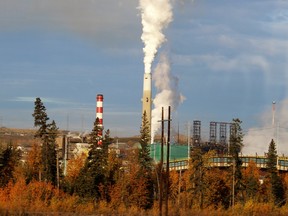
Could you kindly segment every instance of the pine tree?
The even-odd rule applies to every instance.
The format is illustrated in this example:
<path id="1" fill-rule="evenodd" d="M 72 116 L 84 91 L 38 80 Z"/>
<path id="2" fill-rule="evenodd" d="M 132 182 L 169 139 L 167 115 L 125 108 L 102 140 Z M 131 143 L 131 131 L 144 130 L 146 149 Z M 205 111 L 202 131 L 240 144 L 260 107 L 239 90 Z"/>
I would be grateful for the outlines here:
<path id="1" fill-rule="evenodd" d="M 34 127 L 39 127 L 35 135 L 35 137 L 42 138 L 47 134 L 47 122 L 49 119 L 46 113 L 46 109 L 40 98 L 36 98 L 35 103 L 34 113 L 32 115 L 34 118 Z"/>
<path id="2" fill-rule="evenodd" d="M 281 178 L 278 173 L 277 166 L 277 152 L 274 140 L 272 139 L 270 143 L 268 152 L 267 171 L 268 171 L 270 175 L 270 179 L 271 183 L 272 191 L 273 196 L 275 205 L 280 206 L 284 205 L 285 203 L 285 192 L 283 183 Z"/>
<path id="3" fill-rule="evenodd" d="M 195 199 L 193 204 L 199 205 L 200 208 L 203 209 L 204 193 L 205 185 L 203 181 L 205 172 L 204 163 L 204 154 L 201 149 L 202 148 L 194 148 L 192 152 L 191 153 L 191 166 L 189 166 L 190 178 L 192 188 L 189 188 Z"/>
<path id="4" fill-rule="evenodd" d="M 41 166 L 42 164 L 41 180 L 43 179 L 45 181 L 49 181 L 55 185 L 56 183 L 56 174 L 57 176 L 56 169 L 56 155 L 57 157 L 56 148 L 56 138 L 58 134 L 58 129 L 54 120 L 50 124 L 47 122 L 49 118 L 46 112 L 46 109 L 40 98 L 36 98 L 35 103 L 34 113 L 32 115 L 34 118 L 34 126 L 39 128 L 38 129 L 35 135 L 35 138 L 40 138 L 42 142 L 41 151 Z"/>
<path id="5" fill-rule="evenodd" d="M 142 125 L 140 131 L 140 142 L 141 148 L 139 151 L 139 159 L 140 165 L 143 170 L 148 171 L 150 172 L 152 168 L 152 159 L 150 156 L 150 146 L 149 148 L 151 138 L 149 137 L 151 137 L 150 133 L 149 128 L 146 112 L 143 113 L 142 121 Z"/>
<path id="6" fill-rule="evenodd" d="M 233 174 L 235 178 L 235 196 L 242 190 L 243 192 L 244 186 L 242 180 L 242 174 L 241 170 L 242 162 L 239 156 L 239 152 L 240 153 L 243 146 L 243 134 L 241 126 L 242 121 L 240 119 L 236 118 L 237 119 L 233 119 L 233 121 L 231 125 L 230 143 L 230 147 L 229 152 L 233 159 L 233 166 L 235 167 L 235 171 Z"/>
<path id="7" fill-rule="evenodd" d="M 12 143 L 8 143 L 6 149 L 4 149 L 2 153 L 1 151 L 0 164 L 1 164 L 0 169 L 0 188 L 3 187 L 5 187 L 9 182 L 9 181 L 13 180 L 13 173 L 16 167 L 19 163 L 21 158 L 21 151 L 14 146 L 13 147 Z"/>
<path id="8" fill-rule="evenodd" d="M 102 127 L 100 125 L 100 121 L 98 117 L 97 117 L 94 122 L 94 126 L 91 133 L 90 134 L 90 143 L 97 148 L 98 146 L 100 149 L 100 144 L 103 139 L 101 135 L 99 134 L 102 134 Z"/>
<path id="9" fill-rule="evenodd" d="M 152 207 L 153 203 L 153 196 L 154 188 L 152 176 L 152 159 L 150 156 L 150 143 L 151 137 L 149 129 L 150 128 L 149 126 L 147 117 L 146 112 L 144 112 L 142 118 L 142 123 L 140 131 L 140 141 L 141 149 L 139 149 L 139 154 L 138 158 L 140 167 L 139 173 L 139 177 L 145 179 L 146 183 L 147 196 L 147 200 L 146 204 L 142 207 L 146 209 Z"/>
<path id="10" fill-rule="evenodd" d="M 267 163 L 267 171 L 270 173 L 276 173 L 277 171 L 277 152 L 274 140 L 272 139 L 269 145 L 269 147 L 267 157 L 268 158 Z"/>
<path id="11" fill-rule="evenodd" d="M 105 179 L 102 184 L 100 194 L 101 192 L 101 198 L 105 200 L 106 202 L 110 202 L 111 198 L 109 194 L 109 190 L 111 187 L 111 186 L 115 184 L 115 180 L 114 177 L 118 171 L 114 167 L 109 164 L 111 158 L 109 158 L 108 146 L 113 142 L 113 140 L 110 136 L 110 129 L 106 130 L 104 135 L 101 148 L 102 152 L 102 162 L 103 170 L 105 177 Z"/>
<path id="12" fill-rule="evenodd" d="M 106 161 L 107 161 L 108 155 L 108 147 L 111 143 L 112 145 L 113 139 L 113 137 L 112 139 L 110 135 L 110 131 L 109 129 L 105 131 L 104 137 L 102 142 L 102 146 L 104 154 L 103 156 L 104 156 Z"/>
<path id="13" fill-rule="evenodd" d="M 53 120 L 51 124 L 48 125 L 48 129 L 47 131 L 49 135 L 47 138 L 48 140 L 47 150 L 46 155 L 48 156 L 47 165 L 46 179 L 56 185 L 57 177 L 57 160 L 56 143 L 56 139 L 58 135 L 58 128 L 56 125 L 55 121 Z"/>
<path id="14" fill-rule="evenodd" d="M 75 189 L 77 194 L 83 197 L 90 198 L 95 200 L 99 200 L 101 196 L 101 193 L 99 189 L 99 185 L 104 185 L 106 181 L 106 171 L 107 157 L 104 152 L 106 147 L 104 149 L 102 144 L 101 146 L 99 143 L 102 139 L 100 131 L 102 131 L 102 128 L 99 123 L 99 118 L 96 118 L 94 122 L 94 126 L 90 135 L 90 142 L 91 146 L 86 160 L 84 166 L 81 170 L 79 175 L 76 181 Z"/>
<path id="15" fill-rule="evenodd" d="M 207 186 L 208 186 L 205 182 L 205 176 L 207 173 L 209 169 L 209 158 L 215 154 L 215 152 L 214 151 L 210 151 L 206 153 L 202 151 L 203 150 L 199 147 L 195 147 L 197 148 L 193 148 L 193 150 L 191 153 L 191 160 L 188 171 L 190 175 L 189 179 L 192 187 L 188 189 L 190 190 L 193 195 L 194 199 L 194 204 L 199 206 L 202 210 L 204 207 L 204 200 L 205 194 L 207 190 Z"/>

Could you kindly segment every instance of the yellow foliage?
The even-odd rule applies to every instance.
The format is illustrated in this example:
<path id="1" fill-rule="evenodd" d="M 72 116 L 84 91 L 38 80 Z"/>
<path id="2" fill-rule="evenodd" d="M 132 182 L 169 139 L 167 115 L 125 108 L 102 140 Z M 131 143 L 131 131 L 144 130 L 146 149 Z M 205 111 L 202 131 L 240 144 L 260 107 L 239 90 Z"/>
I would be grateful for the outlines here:
<path id="1" fill-rule="evenodd" d="M 70 181 L 68 182 L 73 182 L 78 176 L 82 167 L 84 166 L 85 160 L 87 156 L 83 153 L 82 154 L 70 160 L 69 161 L 67 165 L 67 171 L 66 180 Z"/>

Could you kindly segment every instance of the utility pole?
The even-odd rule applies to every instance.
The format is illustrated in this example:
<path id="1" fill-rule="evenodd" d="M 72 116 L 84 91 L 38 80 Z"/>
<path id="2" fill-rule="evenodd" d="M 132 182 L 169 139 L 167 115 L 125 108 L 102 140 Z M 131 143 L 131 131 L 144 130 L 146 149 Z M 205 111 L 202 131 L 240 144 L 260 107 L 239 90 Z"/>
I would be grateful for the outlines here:
<path id="1" fill-rule="evenodd" d="M 163 167 L 164 139 L 164 122 L 167 121 L 168 121 L 168 131 L 167 146 L 166 165 L 166 174 L 165 183 L 166 187 L 165 200 L 165 215 L 168 216 L 168 207 L 169 187 L 169 166 L 170 146 L 170 142 L 171 114 L 171 108 L 169 105 L 168 110 L 168 120 L 164 120 L 164 109 L 162 106 L 162 114 L 161 123 L 162 127 L 161 138 L 161 149 L 160 168 L 160 176 L 159 199 L 159 215 L 162 216 L 162 212 L 163 192 L 163 172 L 162 174 Z"/>
<path id="2" fill-rule="evenodd" d="M 232 178 L 233 176 L 232 181 L 232 210 L 234 213 L 235 198 L 235 160 L 233 157 L 233 166 L 232 171 L 233 169 L 233 174 Z"/>
<path id="3" fill-rule="evenodd" d="M 188 152 L 188 159 L 187 166 L 189 164 L 190 156 L 190 123 L 188 120 L 187 129 L 187 138 Z"/>
<path id="4" fill-rule="evenodd" d="M 163 194 L 163 179 L 162 181 L 163 177 L 162 173 L 163 167 L 163 155 L 164 139 L 164 109 L 162 106 L 162 111 L 161 124 L 162 128 L 161 133 L 161 149 L 160 166 L 160 179 L 159 196 L 159 216 L 162 216 L 162 210 Z"/>
<path id="5" fill-rule="evenodd" d="M 59 144 L 55 144 L 57 145 L 56 150 L 56 163 L 57 169 L 56 167 L 57 177 L 57 189 L 59 190 L 60 185 L 59 181 L 60 183 L 59 167 L 59 156 L 58 152 L 59 154 L 58 145 Z"/>
<path id="6" fill-rule="evenodd" d="M 168 209 L 169 188 L 169 164 L 170 160 L 169 162 L 170 152 L 170 136 L 171 120 L 171 108 L 169 105 L 168 110 L 168 133 L 167 144 L 167 148 L 166 165 L 166 209 L 165 213 L 167 213 L 164 215 L 168 216 L 168 211 L 169 207 Z"/>
<path id="7" fill-rule="evenodd" d="M 64 144 L 64 176 L 66 176 L 67 172 L 67 167 L 68 153 L 68 145 L 69 147 L 68 140 L 68 135 L 65 135 Z"/>

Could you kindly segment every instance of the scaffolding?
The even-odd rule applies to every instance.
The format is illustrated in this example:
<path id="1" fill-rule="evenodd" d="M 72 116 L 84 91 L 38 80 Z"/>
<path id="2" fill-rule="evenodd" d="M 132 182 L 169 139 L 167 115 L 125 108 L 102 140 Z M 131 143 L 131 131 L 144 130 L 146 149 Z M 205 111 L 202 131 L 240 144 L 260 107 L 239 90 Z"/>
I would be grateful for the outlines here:
<path id="1" fill-rule="evenodd" d="M 193 146 L 199 146 L 201 141 L 201 121 L 198 120 L 194 120 L 193 123 Z"/>

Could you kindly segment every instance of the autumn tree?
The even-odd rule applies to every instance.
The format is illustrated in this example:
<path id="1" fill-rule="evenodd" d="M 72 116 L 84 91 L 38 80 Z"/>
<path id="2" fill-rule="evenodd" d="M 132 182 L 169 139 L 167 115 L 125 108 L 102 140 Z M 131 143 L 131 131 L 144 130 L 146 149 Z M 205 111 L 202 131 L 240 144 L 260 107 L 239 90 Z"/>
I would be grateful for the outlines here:
<path id="1" fill-rule="evenodd" d="M 39 181 L 41 178 L 41 149 L 40 145 L 36 142 L 34 142 L 32 146 L 32 148 L 28 153 L 27 158 L 25 164 L 25 170 L 26 180 L 28 184 L 30 181 L 35 180 Z"/>
<path id="2" fill-rule="evenodd" d="M 203 206 L 204 190 L 204 186 L 205 186 L 203 182 L 204 172 L 204 162 L 203 157 L 204 153 L 202 152 L 200 148 L 194 148 L 191 153 L 191 166 L 189 167 L 190 171 L 190 179 L 192 188 L 187 189 L 190 190 L 193 195 L 194 199 L 195 198 L 193 203 L 195 206 L 195 204 L 199 206 L 202 210 Z"/>
<path id="3" fill-rule="evenodd" d="M 208 185 L 205 182 L 205 175 L 206 175 L 209 168 L 209 157 L 213 156 L 216 152 L 212 151 L 206 153 L 201 150 L 201 148 L 194 148 L 192 152 L 191 153 L 191 161 L 189 167 L 190 178 L 189 176 L 190 184 L 190 188 L 186 188 L 193 195 L 193 205 L 195 205 L 203 209 L 204 205 L 204 200 Z"/>
<path id="4" fill-rule="evenodd" d="M 141 147 L 138 149 L 132 149 L 128 150 L 125 160 L 125 166 L 121 167 L 123 172 L 119 172 L 119 177 L 116 183 L 113 187 L 111 191 L 112 205 L 116 206 L 120 204 L 116 202 L 115 197 L 122 201 L 123 205 L 128 208 L 133 206 L 138 208 L 145 209 L 151 208 L 153 204 L 153 200 L 154 184 L 152 172 L 152 160 L 150 157 L 150 147 L 149 149 L 150 141 L 150 133 L 146 113 L 144 113 L 142 117 L 142 123 L 140 131 L 140 140 L 139 142 Z"/>
<path id="5" fill-rule="evenodd" d="M 67 173 L 64 179 L 64 184 L 63 182 L 62 187 L 65 191 L 71 193 L 69 194 L 73 194 L 75 188 L 76 181 L 80 173 L 80 172 L 84 165 L 87 155 L 84 153 L 80 154 L 82 155 L 78 155 L 73 158 L 70 159 L 68 164 L 67 165 Z"/>
<path id="6" fill-rule="evenodd" d="M 124 205 L 128 208 L 133 206 L 139 208 L 145 209 L 150 207 L 151 203 L 151 200 L 149 186 L 148 184 L 149 182 L 146 177 L 145 173 L 141 173 L 142 169 L 137 156 L 139 155 L 139 149 L 132 149 L 127 152 L 126 164 L 124 168 L 125 171 L 120 179 L 120 183 L 122 184 L 122 197 Z"/>
<path id="7" fill-rule="evenodd" d="M 245 190 L 246 200 L 250 200 L 249 199 L 256 201 L 258 200 L 258 196 L 260 189 L 260 184 L 259 180 L 260 178 L 259 169 L 254 161 L 250 161 L 247 168 L 243 171 L 243 182 L 245 186 Z"/>
<path id="8" fill-rule="evenodd" d="M 116 184 L 122 174 L 123 170 L 122 163 L 122 161 L 117 154 L 115 150 L 110 150 L 109 155 L 108 153 L 108 158 L 107 175 L 107 181 L 110 187 L 111 187 Z"/>
<path id="9" fill-rule="evenodd" d="M 203 182 L 204 181 L 206 186 L 204 195 L 204 202 L 205 206 L 212 206 L 215 208 L 222 208 L 226 209 L 229 207 L 230 201 L 230 192 L 229 181 L 227 181 L 228 177 L 228 176 L 227 172 L 223 170 L 219 170 L 218 168 L 213 168 L 211 169 L 206 171 L 204 178 Z"/>
<path id="10" fill-rule="evenodd" d="M 267 163 L 267 171 L 268 171 L 270 176 L 269 176 L 271 183 L 271 187 L 275 205 L 280 206 L 284 205 L 285 203 L 285 192 L 283 183 L 281 178 L 279 175 L 277 168 L 277 152 L 274 140 L 272 139 L 269 145 L 269 148 L 267 158 L 268 158 Z"/>
<path id="11" fill-rule="evenodd" d="M 180 176 L 176 170 L 174 170 L 170 172 L 169 177 L 170 181 L 169 194 L 169 198 L 173 203 L 174 204 L 175 204 L 179 197 L 180 192 L 181 184 Z"/>
<path id="12" fill-rule="evenodd" d="M 104 134 L 104 135 L 101 146 L 103 155 L 102 156 L 102 164 L 104 168 L 105 181 L 102 183 L 101 188 L 101 199 L 103 199 L 107 202 L 110 202 L 111 198 L 109 192 L 111 186 L 115 184 L 120 166 L 119 161 L 117 160 L 115 152 L 109 152 L 108 148 L 111 143 L 112 145 L 113 139 L 110 135 L 110 131 L 111 130 L 107 129 Z"/>

